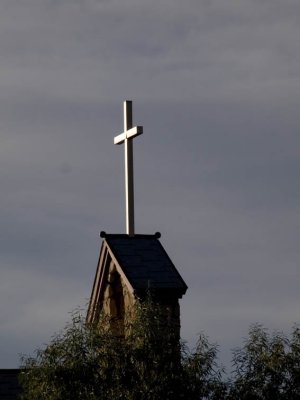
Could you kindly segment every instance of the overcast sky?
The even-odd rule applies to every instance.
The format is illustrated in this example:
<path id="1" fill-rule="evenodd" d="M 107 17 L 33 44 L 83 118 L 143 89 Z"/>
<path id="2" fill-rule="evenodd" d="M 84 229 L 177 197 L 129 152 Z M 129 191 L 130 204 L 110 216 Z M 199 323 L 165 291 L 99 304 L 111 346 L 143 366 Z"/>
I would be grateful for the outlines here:
<path id="1" fill-rule="evenodd" d="M 69 311 L 86 303 L 91 291 L 101 243 L 98 232 L 121 233 L 125 231 L 124 200 L 124 148 L 113 144 L 113 137 L 123 131 L 122 101 L 132 98 L 134 124 L 144 125 L 144 134 L 134 140 L 136 220 L 136 232 L 150 234 L 160 230 L 162 243 L 189 287 L 181 303 L 183 338 L 192 343 L 199 332 L 203 331 L 221 347 L 221 360 L 228 364 L 230 349 L 240 344 L 251 323 L 260 322 L 270 329 L 289 331 L 295 322 L 299 322 L 300 288 L 299 262 L 300 206 L 299 172 L 300 168 L 300 1 L 296 0 L 170 0 L 148 2 L 141 0 L 1 0 L 0 5 L 0 278 L 0 368 L 18 367 L 20 353 L 30 354 L 44 343 L 69 320 Z"/>

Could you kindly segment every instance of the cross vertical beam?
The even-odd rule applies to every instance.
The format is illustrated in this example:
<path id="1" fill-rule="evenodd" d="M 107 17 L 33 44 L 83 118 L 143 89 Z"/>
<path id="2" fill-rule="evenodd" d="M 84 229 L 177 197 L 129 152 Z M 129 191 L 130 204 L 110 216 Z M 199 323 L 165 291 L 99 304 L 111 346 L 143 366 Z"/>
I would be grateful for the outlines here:
<path id="1" fill-rule="evenodd" d="M 126 210 L 126 233 L 130 236 L 134 236 L 134 178 L 133 167 L 133 144 L 132 139 L 137 136 L 143 133 L 143 127 L 140 126 L 132 127 L 132 101 L 126 100 L 123 105 L 124 115 L 124 132 L 114 138 L 114 144 L 120 144 L 124 143 L 125 151 L 125 188 Z"/>
<path id="2" fill-rule="evenodd" d="M 135 235 L 134 234 L 134 184 L 133 173 L 134 175 L 133 166 L 133 141 L 130 139 L 126 139 L 124 145 L 125 143 L 125 186 L 126 208 L 126 233 L 131 236 Z M 126 132 L 132 128 L 132 101 L 126 101 L 123 103 L 124 115 L 124 132 Z"/>

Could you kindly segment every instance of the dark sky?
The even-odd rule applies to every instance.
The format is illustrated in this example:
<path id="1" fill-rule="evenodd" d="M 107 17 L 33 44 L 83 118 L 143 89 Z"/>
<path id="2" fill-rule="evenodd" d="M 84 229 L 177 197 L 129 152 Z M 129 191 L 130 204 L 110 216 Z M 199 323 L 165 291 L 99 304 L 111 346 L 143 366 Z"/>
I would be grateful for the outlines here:
<path id="1" fill-rule="evenodd" d="M 91 292 L 100 246 L 99 230 L 115 233 L 124 233 L 124 184 L 123 147 L 113 145 L 113 137 L 123 130 L 122 103 L 124 99 L 133 99 L 134 123 L 144 126 L 144 134 L 134 141 L 137 234 L 162 232 L 161 242 L 190 288 L 182 301 L 182 337 L 191 343 L 201 330 L 221 346 L 221 360 L 228 364 L 230 349 L 241 343 L 251 323 L 260 322 L 270 329 L 288 330 L 299 320 L 300 286 L 299 266 L 300 202 L 299 180 L 300 160 L 300 47 L 300 0 L 170 0 L 149 2 L 138 0 L 2 0 L 0 4 L 0 208 L 1 231 L 0 242 L 0 368 L 18 367 L 20 353 L 28 354 L 44 343 L 69 320 L 69 314 L 76 306 L 84 306 Z"/>

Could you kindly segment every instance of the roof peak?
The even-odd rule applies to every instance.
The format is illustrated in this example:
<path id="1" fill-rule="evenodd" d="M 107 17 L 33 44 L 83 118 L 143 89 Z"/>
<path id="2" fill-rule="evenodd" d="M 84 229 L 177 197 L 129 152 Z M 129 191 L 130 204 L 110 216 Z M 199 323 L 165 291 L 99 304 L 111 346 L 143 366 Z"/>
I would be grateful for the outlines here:
<path id="1" fill-rule="evenodd" d="M 118 238 L 128 238 L 132 239 L 147 238 L 154 238 L 158 239 L 161 237 L 161 233 L 159 232 L 157 232 L 153 234 L 136 234 L 132 235 L 124 234 L 111 234 L 104 232 L 106 231 L 101 231 L 100 233 L 100 237 L 103 238 L 113 238 L 111 237 Z"/>

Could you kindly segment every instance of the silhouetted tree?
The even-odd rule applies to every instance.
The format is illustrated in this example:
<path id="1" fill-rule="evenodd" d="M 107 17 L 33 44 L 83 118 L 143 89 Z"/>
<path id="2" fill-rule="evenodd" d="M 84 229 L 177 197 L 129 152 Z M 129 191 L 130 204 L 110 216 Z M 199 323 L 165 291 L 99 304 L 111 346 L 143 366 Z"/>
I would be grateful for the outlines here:
<path id="1" fill-rule="evenodd" d="M 172 323 L 165 318 L 165 312 L 150 298 L 143 302 L 137 302 L 132 312 L 132 318 L 125 322 L 125 338 L 118 337 L 109 330 L 109 321 L 104 317 L 97 327 L 87 326 L 80 313 L 74 312 L 71 322 L 61 333 L 57 334 L 45 348 L 37 350 L 35 357 L 23 357 L 23 368 L 21 379 L 24 390 L 23 400 L 105 400 L 109 399 L 140 400 L 171 400 L 182 399 L 195 400 L 208 399 L 215 400 L 225 398 L 226 389 L 221 379 L 221 370 L 216 362 L 217 346 L 210 344 L 205 336 L 200 335 L 195 351 L 191 352 L 183 344 L 178 341 L 177 330 L 172 328 Z"/>
<path id="2" fill-rule="evenodd" d="M 300 400 L 300 332 L 299 327 L 294 327 L 290 338 L 283 334 L 277 332 L 270 334 L 260 325 L 254 325 L 249 332 L 249 336 L 242 347 L 234 351 L 233 363 L 235 367 L 234 375 L 232 381 L 229 399 L 244 400 Z"/>

